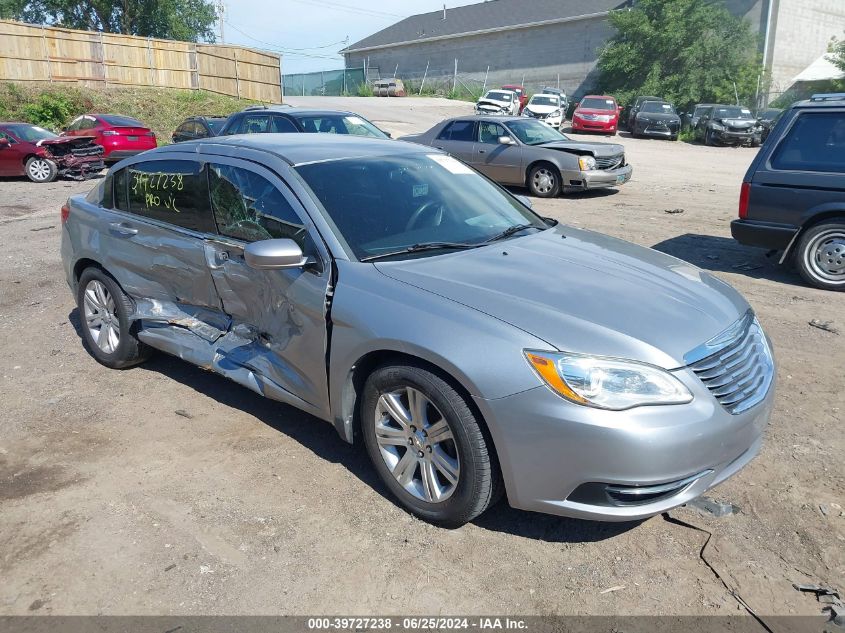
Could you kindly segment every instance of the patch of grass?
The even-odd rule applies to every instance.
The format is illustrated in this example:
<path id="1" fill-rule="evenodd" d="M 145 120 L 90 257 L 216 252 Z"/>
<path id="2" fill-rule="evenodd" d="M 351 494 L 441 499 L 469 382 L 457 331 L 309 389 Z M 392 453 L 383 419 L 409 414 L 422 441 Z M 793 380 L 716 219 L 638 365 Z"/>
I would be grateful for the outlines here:
<path id="1" fill-rule="evenodd" d="M 74 118 L 85 113 L 106 113 L 121 114 L 140 120 L 154 131 L 161 145 L 169 143 L 171 133 L 185 117 L 193 115 L 228 115 L 256 102 L 204 91 L 126 87 L 86 88 L 75 85 L 47 84 L 18 84 L 3 81 L 0 85 L 0 119 L 29 122 L 57 131 L 63 128 Z"/>
<path id="2" fill-rule="evenodd" d="M 692 129 L 684 130 L 680 132 L 678 137 L 680 141 L 688 143 L 695 143 L 695 135 Z"/>
<path id="3" fill-rule="evenodd" d="M 367 82 L 362 82 L 358 87 L 357 92 L 357 96 L 362 97 L 370 97 L 374 96 L 373 87 Z"/>

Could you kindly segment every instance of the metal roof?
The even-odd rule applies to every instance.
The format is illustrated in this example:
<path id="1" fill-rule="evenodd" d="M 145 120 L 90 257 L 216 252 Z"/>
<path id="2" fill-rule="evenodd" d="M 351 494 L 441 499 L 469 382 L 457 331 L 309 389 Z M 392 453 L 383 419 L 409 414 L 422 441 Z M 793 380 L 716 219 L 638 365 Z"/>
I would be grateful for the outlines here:
<path id="1" fill-rule="evenodd" d="M 609 10 L 630 6 L 632 0 L 553 0 L 490 0 L 480 3 L 411 16 L 357 42 L 340 51 L 341 54 L 402 45 L 410 45 L 414 43 L 504 31 L 605 16 Z"/>

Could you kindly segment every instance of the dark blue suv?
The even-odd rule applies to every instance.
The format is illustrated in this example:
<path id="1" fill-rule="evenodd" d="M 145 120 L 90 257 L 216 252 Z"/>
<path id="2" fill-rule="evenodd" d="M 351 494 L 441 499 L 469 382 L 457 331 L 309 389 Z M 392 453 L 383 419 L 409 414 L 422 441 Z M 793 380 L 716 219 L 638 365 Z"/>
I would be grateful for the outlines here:
<path id="1" fill-rule="evenodd" d="M 791 257 L 803 278 L 810 284 L 822 289 L 845 290 L 845 94 L 815 94 L 811 99 L 797 103 L 784 112 L 746 173 L 740 195 L 739 218 L 731 223 L 732 236 L 740 243 L 782 252 L 781 264 Z"/>

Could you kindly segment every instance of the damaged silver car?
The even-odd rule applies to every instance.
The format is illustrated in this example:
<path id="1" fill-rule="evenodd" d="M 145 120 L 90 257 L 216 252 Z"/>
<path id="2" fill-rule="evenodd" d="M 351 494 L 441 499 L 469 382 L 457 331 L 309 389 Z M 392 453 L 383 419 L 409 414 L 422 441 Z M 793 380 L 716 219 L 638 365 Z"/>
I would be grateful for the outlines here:
<path id="1" fill-rule="evenodd" d="M 88 197 L 73 196 L 62 211 L 62 255 L 67 280 L 76 295 L 84 345 L 103 366 L 126 369 L 160 349 L 333 424 L 345 442 L 363 441 L 380 478 L 402 506 L 426 520 L 453 527 L 473 519 L 504 495 L 515 508 L 615 522 L 647 517 L 689 501 L 739 471 L 758 453 L 773 401 L 774 365 L 768 340 L 744 298 L 711 274 L 664 254 L 538 216 L 522 201 L 454 158 L 427 146 L 337 135 L 263 134 L 184 142 L 123 160 Z"/>

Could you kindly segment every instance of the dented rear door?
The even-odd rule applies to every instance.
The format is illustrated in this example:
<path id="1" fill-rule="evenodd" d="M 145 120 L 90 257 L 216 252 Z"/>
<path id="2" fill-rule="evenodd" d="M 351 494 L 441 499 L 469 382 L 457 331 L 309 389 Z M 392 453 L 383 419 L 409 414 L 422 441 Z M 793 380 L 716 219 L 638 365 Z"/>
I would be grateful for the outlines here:
<path id="1" fill-rule="evenodd" d="M 330 273 L 329 260 L 323 244 L 299 202 L 281 179 L 272 172 L 253 163 L 216 156 L 207 166 L 211 204 L 219 237 L 205 241 L 206 258 L 225 313 L 231 318 L 231 331 L 217 343 L 215 370 L 269 397 L 294 404 L 318 415 L 328 415 L 328 395 L 326 361 L 327 335 L 326 304 Z M 312 262 L 304 268 L 283 270 L 256 270 L 246 264 L 242 251 L 249 242 L 274 238 L 291 238 L 297 242 Z"/>

